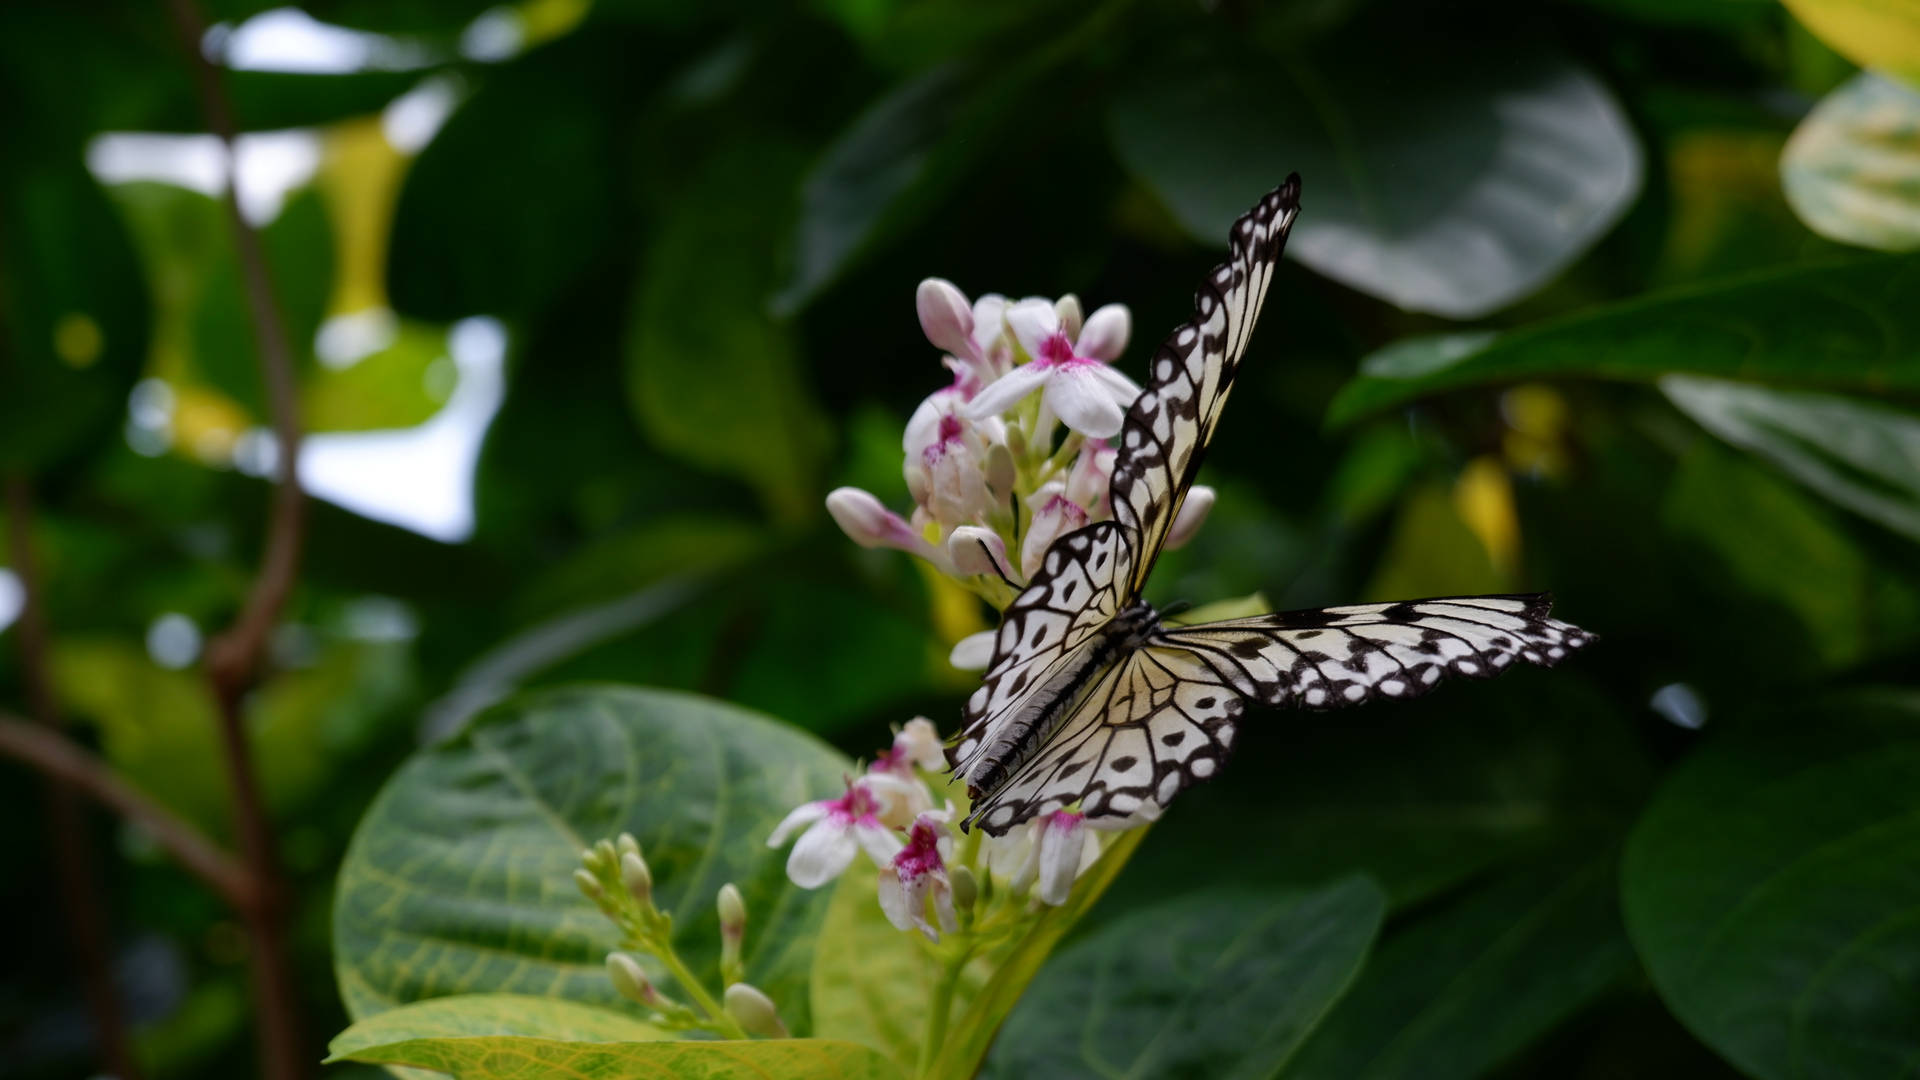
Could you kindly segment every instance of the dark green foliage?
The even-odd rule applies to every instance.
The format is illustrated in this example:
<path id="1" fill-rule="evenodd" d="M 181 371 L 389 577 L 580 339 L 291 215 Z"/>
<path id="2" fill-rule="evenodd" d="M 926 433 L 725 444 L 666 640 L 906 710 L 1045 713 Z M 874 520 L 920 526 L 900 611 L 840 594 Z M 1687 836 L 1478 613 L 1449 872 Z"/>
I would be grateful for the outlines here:
<path id="1" fill-rule="evenodd" d="M 486 315 L 505 329 L 504 393 L 474 467 L 472 536 L 449 545 L 314 500 L 302 573 L 249 716 L 296 900 L 292 937 L 314 1038 L 421 996 L 486 994 L 465 1006 L 398 1011 L 337 1050 L 367 1060 L 468 1063 L 474 1034 L 614 1075 L 633 1061 L 590 1045 L 607 1021 L 483 1027 L 521 992 L 608 1004 L 599 923 L 566 879 L 579 840 L 631 827 L 649 846 L 696 960 L 711 964 L 712 889 L 734 874 L 758 918 L 816 926 L 829 897 L 787 889 L 765 831 L 918 713 L 949 729 L 973 680 L 943 658 L 992 613 L 946 593 L 903 554 L 856 549 L 821 511 L 827 490 L 857 484 L 905 511 L 899 433 L 920 399 L 950 380 L 913 316 L 916 282 L 1130 305 L 1135 330 L 1119 366 L 1135 377 L 1219 254 L 1225 222 L 1294 169 L 1304 174 L 1303 213 L 1202 477 L 1220 499 L 1201 534 L 1155 570 L 1154 601 L 1264 598 L 1276 610 L 1462 589 L 1553 590 L 1557 613 L 1600 636 L 1573 662 L 1352 714 L 1252 712 L 1223 776 L 1181 797 L 1046 967 L 1002 1031 L 986 1075 L 1863 1078 L 1896 1075 L 1920 1058 L 1920 748 L 1920 277 L 1914 184 L 1920 165 L 1920 94 L 1843 56 L 1857 38 L 1794 17 L 1858 18 L 1845 0 L 1721 0 L 1175 2 L 541 0 L 523 6 L 527 47 L 499 61 L 470 55 L 487 2 L 312 0 L 302 11 L 416 49 L 410 70 L 226 73 L 241 129 L 324 131 L 324 166 L 262 229 L 311 425 L 325 434 L 409 426 L 439 409 L 456 321 Z M 104 132 L 198 133 L 206 126 L 163 2 L 0 4 L 0 468 L 32 478 L 56 687 L 77 739 L 223 843 L 233 835 L 203 672 L 162 668 L 145 638 L 171 612 L 210 634 L 233 620 L 256 570 L 269 494 L 258 478 L 204 462 L 188 430 L 230 438 L 266 422 L 266 401 L 226 210 L 209 195 L 148 181 L 102 186 L 87 151 Z M 252 1075 L 251 1020 L 235 920 L 142 836 L 95 816 L 90 834 L 150 1076 Z M 33 1078 L 94 1075 L 30 773 L 1 762 L 5 920 L 20 930 L 0 992 L 0 1071 Z M 425 80 L 449 92 L 453 113 L 417 155 L 348 167 L 340 141 Z M 399 317 L 391 349 L 346 368 L 323 363 L 314 334 L 353 295 Z M 145 377 L 175 388 L 174 442 L 129 444 L 129 393 Z M 807 1036 L 807 962 L 749 957 Z M 0 604 L 0 712 L 24 711 L 26 679 Z M 205 0 L 210 19 L 235 23 L 270 4 Z M 484 755 L 514 761 L 529 785 L 509 792 Z"/>

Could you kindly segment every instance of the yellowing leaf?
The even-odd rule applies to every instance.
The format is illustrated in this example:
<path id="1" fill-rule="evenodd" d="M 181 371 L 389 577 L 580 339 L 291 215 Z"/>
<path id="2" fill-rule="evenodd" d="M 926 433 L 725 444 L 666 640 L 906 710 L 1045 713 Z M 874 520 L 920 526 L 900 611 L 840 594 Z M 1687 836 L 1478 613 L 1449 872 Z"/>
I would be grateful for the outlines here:
<path id="1" fill-rule="evenodd" d="M 446 1072 L 464 1080 L 627 1080 L 644 1077 L 648 1080 L 768 1080 L 898 1080 L 904 1075 L 874 1051 L 851 1043 L 812 1039 L 753 1041 L 658 1041 L 623 1043 L 574 1042 L 521 1036 L 416 1039 L 362 1048 L 339 1056 L 339 1060 L 409 1066 Z"/>
<path id="2" fill-rule="evenodd" d="M 1910 0 L 1782 0 L 1795 17 L 1826 44 L 1859 65 L 1894 73 L 1912 82 L 1920 82 L 1920 5 Z"/>

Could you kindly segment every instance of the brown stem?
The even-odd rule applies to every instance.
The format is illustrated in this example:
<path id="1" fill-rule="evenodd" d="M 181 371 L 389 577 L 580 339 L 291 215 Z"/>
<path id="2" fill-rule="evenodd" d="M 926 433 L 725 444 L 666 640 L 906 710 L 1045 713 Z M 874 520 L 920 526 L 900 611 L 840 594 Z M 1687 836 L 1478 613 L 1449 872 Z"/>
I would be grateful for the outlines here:
<path id="1" fill-rule="evenodd" d="M 84 812 L 73 784 L 50 770 L 43 793 L 48 839 L 54 851 L 64 910 L 80 977 L 99 1040 L 100 1061 L 105 1070 L 128 1080 L 137 1080 L 141 1074 L 134 1059 L 121 1002 L 114 983 L 106 913 L 96 872 L 89 855 Z M 48 632 L 40 576 L 32 534 L 34 517 L 31 487 L 24 473 L 10 473 L 4 481 L 11 561 L 23 593 L 23 604 L 16 630 L 25 690 L 36 725 L 16 725 L 29 735 L 65 743 L 57 731 L 60 719 L 48 661 Z"/>
<path id="2" fill-rule="evenodd" d="M 55 730 L 0 713 L 0 753 L 28 764 L 60 783 L 66 790 L 88 795 L 146 833 L 173 858 L 221 896 L 237 912 L 243 912 L 255 904 L 255 890 L 247 868 L 198 829 L 121 778 L 106 762 Z"/>
<path id="3" fill-rule="evenodd" d="M 237 124 L 220 72 L 201 50 L 206 26 L 196 0 L 168 0 L 168 5 L 193 76 L 208 127 L 225 144 L 229 166 L 224 202 L 242 270 L 247 302 L 278 449 L 277 474 L 261 566 L 234 625 L 208 643 L 205 666 L 220 713 L 222 750 L 234 795 L 240 849 L 257 888 L 256 903 L 242 910 L 250 940 L 263 1075 L 270 1080 L 294 1080 L 311 1072 L 299 1025 L 299 1002 L 285 937 L 287 897 L 280 873 L 274 833 L 259 790 L 245 718 L 246 697 L 259 680 L 271 632 L 295 584 L 304 536 L 305 504 L 297 470 L 301 433 L 295 396 L 293 354 L 259 236 L 241 212 L 237 197 Z"/>

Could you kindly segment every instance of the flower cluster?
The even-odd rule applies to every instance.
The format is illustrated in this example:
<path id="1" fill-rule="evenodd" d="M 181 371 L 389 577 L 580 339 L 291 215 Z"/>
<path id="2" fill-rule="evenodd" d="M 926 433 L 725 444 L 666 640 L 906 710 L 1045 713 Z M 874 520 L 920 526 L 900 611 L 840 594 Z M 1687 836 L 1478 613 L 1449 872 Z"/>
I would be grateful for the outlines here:
<path id="1" fill-rule="evenodd" d="M 992 293 L 972 302 L 947 280 L 927 279 L 918 286 L 917 306 L 921 327 L 953 376 L 950 384 L 927 397 L 908 420 L 903 440 L 905 483 L 915 505 L 908 516 L 899 515 L 872 493 L 844 486 L 828 495 L 827 507 L 846 534 L 862 546 L 898 548 L 921 557 L 1001 608 L 1037 569 L 1047 548 L 1061 535 L 1111 516 L 1109 484 L 1125 414 L 1142 389 L 1110 364 L 1127 346 L 1132 320 L 1125 306 L 1110 303 L 1085 316 L 1076 297 L 1009 299 Z M 1166 545 L 1175 548 L 1195 533 L 1214 499 L 1211 489 L 1191 487 Z M 987 642 L 975 639 L 955 648 L 955 666 L 985 667 Z"/>
<path id="2" fill-rule="evenodd" d="M 931 721 L 917 717 L 897 733 L 890 748 L 880 753 L 861 775 L 848 779 L 842 795 L 804 804 L 790 813 L 773 832 L 768 846 L 780 847 L 804 826 L 787 859 L 788 877 L 801 888 L 819 888 L 843 874 L 863 851 L 877 869 L 877 899 L 890 922 L 901 930 L 918 930 L 934 943 L 944 934 L 1004 933 L 1035 913 L 1040 905 L 1060 906 L 1068 900 L 1075 880 L 1098 859 L 1100 844 L 1081 814 L 1064 811 L 1048 815 L 1005 837 L 955 836 L 953 804 L 937 806 L 925 775 L 945 768 L 940 739 Z"/>

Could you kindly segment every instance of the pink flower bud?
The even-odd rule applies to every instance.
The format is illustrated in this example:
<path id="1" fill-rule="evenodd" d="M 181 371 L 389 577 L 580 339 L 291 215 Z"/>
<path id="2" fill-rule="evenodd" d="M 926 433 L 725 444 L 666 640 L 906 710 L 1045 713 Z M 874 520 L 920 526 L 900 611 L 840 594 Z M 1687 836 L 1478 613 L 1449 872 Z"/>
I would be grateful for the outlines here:
<path id="1" fill-rule="evenodd" d="M 1215 502 L 1216 494 L 1212 488 L 1202 485 L 1194 485 L 1189 490 L 1169 530 L 1165 545 L 1168 550 L 1179 548 L 1185 544 L 1197 533 Z"/>
<path id="2" fill-rule="evenodd" d="M 1107 304 L 1098 309 L 1087 318 L 1077 337 L 1075 350 L 1079 355 L 1112 361 L 1122 353 L 1130 336 L 1130 313 L 1123 304 Z"/>
<path id="3" fill-rule="evenodd" d="M 937 278 L 929 278 L 920 282 L 916 297 L 916 306 L 921 325 L 929 341 L 938 348 L 959 358 L 970 360 L 977 356 L 978 350 L 974 342 L 974 315 L 965 295 L 949 281 Z"/>

